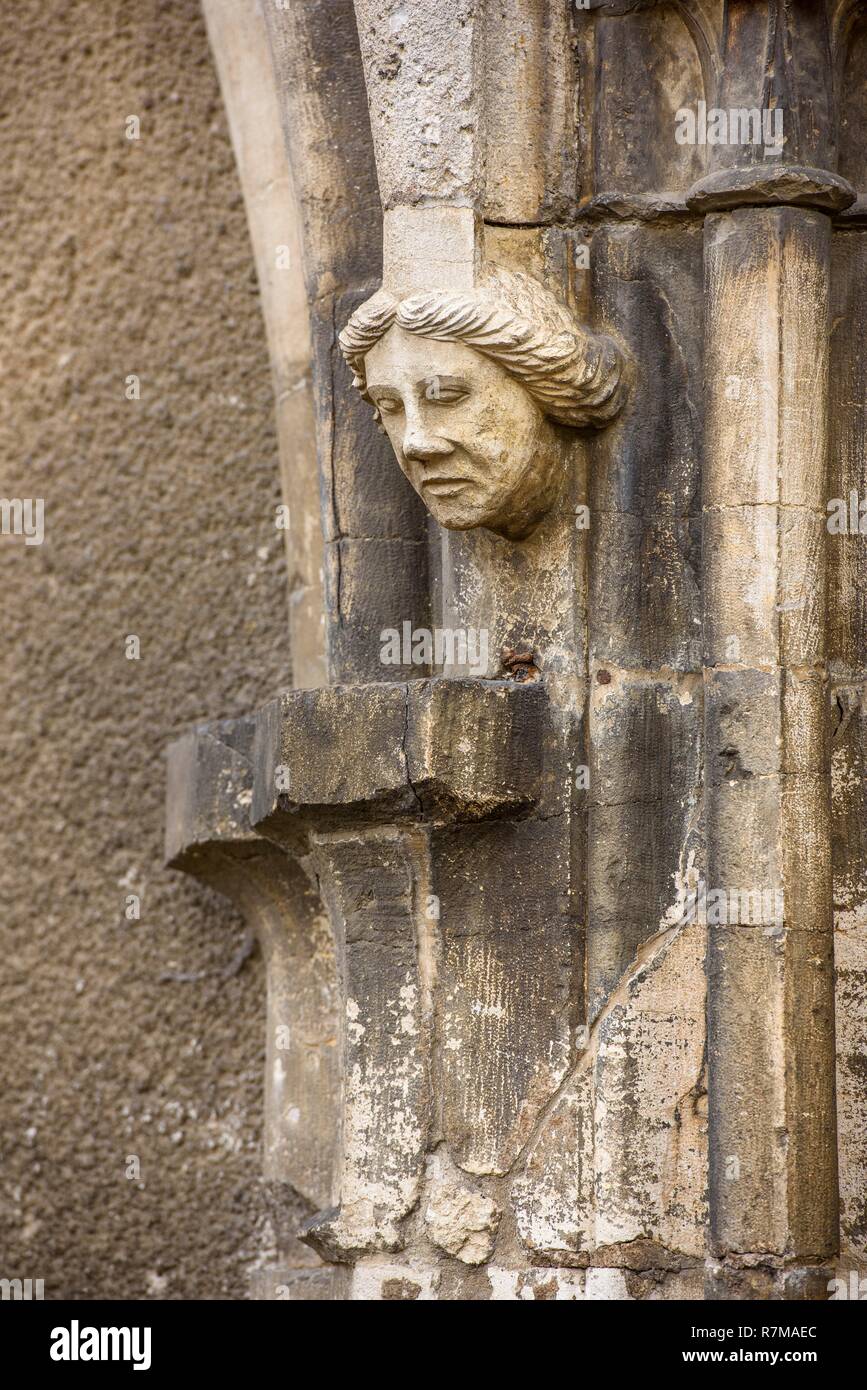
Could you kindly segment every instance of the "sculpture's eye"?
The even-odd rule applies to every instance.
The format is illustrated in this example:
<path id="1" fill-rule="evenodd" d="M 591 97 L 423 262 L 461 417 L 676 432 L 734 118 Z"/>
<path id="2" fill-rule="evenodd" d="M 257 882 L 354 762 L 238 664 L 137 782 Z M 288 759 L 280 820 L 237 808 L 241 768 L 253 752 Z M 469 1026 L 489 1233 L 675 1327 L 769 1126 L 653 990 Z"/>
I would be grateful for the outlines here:
<path id="1" fill-rule="evenodd" d="M 436 376 L 432 376 L 424 380 L 424 395 L 425 399 L 435 404 L 451 405 L 463 401 L 469 394 L 469 384 L 455 378 Z"/>
<path id="2" fill-rule="evenodd" d="M 430 399 L 441 404 L 455 404 L 466 399 L 469 393 L 466 389 L 455 387 L 442 387 L 438 395 L 432 395 Z"/>
<path id="3" fill-rule="evenodd" d="M 380 412 L 384 414 L 390 414 L 399 411 L 402 407 L 402 402 L 400 398 L 389 396 L 378 396 L 373 398 L 375 405 Z"/>

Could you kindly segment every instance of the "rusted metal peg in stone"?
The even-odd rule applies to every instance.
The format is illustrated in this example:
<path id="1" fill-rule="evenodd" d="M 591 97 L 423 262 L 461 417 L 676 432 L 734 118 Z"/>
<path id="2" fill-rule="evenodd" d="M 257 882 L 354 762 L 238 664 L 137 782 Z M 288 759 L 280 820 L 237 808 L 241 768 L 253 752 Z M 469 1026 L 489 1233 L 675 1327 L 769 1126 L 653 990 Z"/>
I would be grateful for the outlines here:
<path id="1" fill-rule="evenodd" d="M 540 675 L 540 667 L 535 654 L 531 646 L 525 643 L 519 643 L 516 647 L 502 646 L 500 656 L 501 666 L 506 676 L 519 683 L 535 680 Z"/>

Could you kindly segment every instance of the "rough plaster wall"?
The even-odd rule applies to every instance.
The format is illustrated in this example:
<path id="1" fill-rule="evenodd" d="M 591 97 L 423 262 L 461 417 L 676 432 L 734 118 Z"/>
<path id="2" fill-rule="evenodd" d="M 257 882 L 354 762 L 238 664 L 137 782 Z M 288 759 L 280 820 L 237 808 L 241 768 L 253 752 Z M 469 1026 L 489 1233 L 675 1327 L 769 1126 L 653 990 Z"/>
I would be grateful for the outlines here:
<path id="1" fill-rule="evenodd" d="M 0 817 L 0 1057 L 0 1276 L 44 1278 L 46 1297 L 244 1297 L 246 1268 L 268 1241 L 259 1187 L 265 978 L 258 954 L 238 965 L 244 927 L 222 899 L 161 868 L 165 745 L 193 720 L 241 714 L 290 681 L 282 538 L 274 525 L 278 471 L 267 355 L 244 211 L 197 0 L 15 0 L 0 34 L 0 185 L 1 497 L 45 497 L 46 538 L 42 548 L 0 535 L 2 810 Z M 141 922 L 124 921 L 127 892 L 142 894 Z M 141 377 L 141 401 L 124 400 L 124 376 Z M 141 637 L 141 661 L 124 659 L 124 638 Z M 139 142 L 123 139 L 128 114 L 142 118 Z M 140 1158 L 142 1183 L 125 1178 L 126 1158 Z"/>

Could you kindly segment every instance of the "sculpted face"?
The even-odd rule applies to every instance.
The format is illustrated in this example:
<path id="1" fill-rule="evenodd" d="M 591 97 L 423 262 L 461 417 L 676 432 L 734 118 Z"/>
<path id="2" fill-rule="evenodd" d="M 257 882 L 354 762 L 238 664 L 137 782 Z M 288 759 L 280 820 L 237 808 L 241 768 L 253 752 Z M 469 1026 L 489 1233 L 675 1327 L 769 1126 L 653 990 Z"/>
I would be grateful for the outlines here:
<path id="1" fill-rule="evenodd" d="M 393 325 L 365 356 L 367 391 L 377 408 L 401 468 L 436 520 L 445 528 L 461 530 L 482 526 L 514 540 L 525 536 L 552 504 L 563 469 L 559 435 L 524 388 L 501 366 L 461 342 L 430 340 Z"/>

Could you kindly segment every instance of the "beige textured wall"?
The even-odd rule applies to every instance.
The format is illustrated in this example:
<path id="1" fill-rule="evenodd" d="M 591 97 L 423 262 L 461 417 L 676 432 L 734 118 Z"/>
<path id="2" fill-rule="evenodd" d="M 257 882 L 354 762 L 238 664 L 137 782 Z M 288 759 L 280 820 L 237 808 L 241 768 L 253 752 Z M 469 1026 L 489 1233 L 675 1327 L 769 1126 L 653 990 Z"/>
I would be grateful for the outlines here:
<path id="1" fill-rule="evenodd" d="M 194 721 L 243 713 L 290 680 L 283 545 L 273 520 L 279 489 L 271 381 L 245 213 L 197 0 L 15 0 L 0 35 L 0 223 L 4 235 L 0 273 L 0 497 L 45 497 L 46 537 L 41 548 L 1 535 L 0 811 L 0 1071 L 0 1276 L 44 1278 L 46 1297 L 238 1297 L 246 1294 L 245 1268 L 265 1251 L 269 1237 L 259 1187 L 264 998 L 262 962 L 256 953 L 237 968 L 244 927 L 223 902 L 161 867 L 165 744 Z M 124 918 L 125 893 L 142 895 L 141 921 Z M 124 377 L 141 378 L 141 401 L 124 400 Z M 126 635 L 141 637 L 141 660 L 124 659 Z M 125 118 L 141 119 L 141 140 L 124 139 Z M 128 1155 L 141 1160 L 141 1183 L 125 1177 Z"/>

